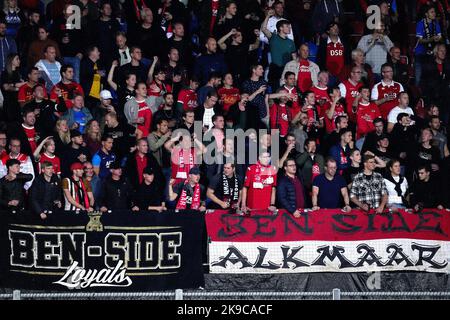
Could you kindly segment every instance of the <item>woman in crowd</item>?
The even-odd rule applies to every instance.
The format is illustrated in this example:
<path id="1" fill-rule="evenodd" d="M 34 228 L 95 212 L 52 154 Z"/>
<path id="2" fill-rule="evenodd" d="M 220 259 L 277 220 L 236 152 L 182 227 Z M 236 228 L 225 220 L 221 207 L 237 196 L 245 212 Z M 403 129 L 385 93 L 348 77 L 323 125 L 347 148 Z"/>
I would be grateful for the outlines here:
<path id="1" fill-rule="evenodd" d="M 18 101 L 18 92 L 20 87 L 26 83 L 21 77 L 20 72 L 20 68 L 21 62 L 18 54 L 12 53 L 7 56 L 5 70 L 2 71 L 1 76 L 2 93 L 4 98 L 4 108 L 6 111 L 6 119 L 9 121 L 16 121 L 20 119 L 20 107 Z"/>
<path id="2" fill-rule="evenodd" d="M 96 120 L 93 119 L 89 121 L 88 122 L 86 126 L 86 131 L 84 135 L 83 140 L 86 144 L 86 146 L 89 150 L 92 157 L 101 147 L 101 132 L 99 124 Z"/>
<path id="3" fill-rule="evenodd" d="M 59 157 L 62 154 L 66 146 L 71 143 L 70 131 L 67 122 L 67 120 L 61 119 L 59 119 L 56 123 L 55 129 L 56 133 L 53 138 L 54 138 L 55 143 L 56 147 L 56 151 Z"/>

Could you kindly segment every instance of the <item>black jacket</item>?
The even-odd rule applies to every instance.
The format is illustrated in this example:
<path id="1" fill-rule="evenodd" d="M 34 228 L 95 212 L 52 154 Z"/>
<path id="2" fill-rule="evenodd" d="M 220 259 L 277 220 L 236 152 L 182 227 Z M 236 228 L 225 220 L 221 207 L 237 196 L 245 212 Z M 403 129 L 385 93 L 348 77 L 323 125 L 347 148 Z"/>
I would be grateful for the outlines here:
<path id="1" fill-rule="evenodd" d="M 80 67 L 80 84 L 83 89 L 84 92 L 86 97 L 88 96 L 92 86 L 95 72 L 94 67 L 95 63 L 88 57 L 86 57 L 81 60 Z M 96 62 L 98 70 L 101 70 L 101 66 L 98 61 Z"/>
<path id="2" fill-rule="evenodd" d="M 31 157 L 32 162 L 34 159 L 32 150 L 27 136 L 21 123 L 15 122 L 9 122 L 7 126 L 8 136 L 8 137 L 12 138 L 14 137 L 19 139 L 21 143 L 21 149 L 20 147 L 21 152 Z M 37 127 L 35 125 L 36 136 L 37 140 L 41 140 L 40 138 L 40 134 Z M 37 146 L 38 145 L 40 141 L 36 141 Z"/>
<path id="3" fill-rule="evenodd" d="M 297 208 L 296 201 L 299 196 L 305 199 L 304 195 L 297 195 L 294 184 L 286 175 L 282 175 L 277 184 L 276 196 L 277 196 L 278 207 L 285 209 L 290 213 L 294 213 Z"/>
<path id="4" fill-rule="evenodd" d="M 399 158 L 402 164 L 405 164 L 405 160 L 400 159 L 399 156 L 402 152 L 410 153 L 410 149 L 415 145 L 416 141 L 416 130 L 415 126 L 409 126 L 405 131 L 403 126 L 398 123 L 396 123 L 390 135 L 390 141 L 389 148 L 393 155 L 397 158 Z"/>
<path id="5" fill-rule="evenodd" d="M 59 118 L 55 114 L 55 112 L 63 113 L 67 111 L 67 108 L 63 97 L 60 97 L 56 103 L 48 99 L 44 100 L 38 103 L 34 99 L 24 106 L 30 106 L 34 108 L 40 110 L 40 114 L 36 118 L 36 125 L 37 131 L 41 134 L 40 138 L 43 139 L 48 136 L 54 136 L 54 130 L 56 123 Z"/>
<path id="6" fill-rule="evenodd" d="M 442 75 L 440 75 L 437 67 L 437 63 L 432 59 L 423 65 L 421 83 L 421 87 L 424 95 L 429 103 L 433 102 L 438 104 L 438 105 L 446 99 L 450 97 L 450 61 L 444 61 L 443 66 L 443 71 Z"/>
<path id="7" fill-rule="evenodd" d="M 46 210 L 53 210 L 56 208 L 54 202 L 57 201 L 62 201 L 62 193 L 61 182 L 56 175 L 53 175 L 49 183 L 44 177 L 43 174 L 39 174 L 33 182 L 31 190 L 30 201 L 30 208 L 34 213 L 39 214 Z"/>
<path id="8" fill-rule="evenodd" d="M 139 179 L 137 170 L 136 153 L 135 151 L 127 156 L 125 167 L 125 174 L 132 186 L 135 191 L 139 187 Z M 157 161 L 152 154 L 149 153 L 146 155 L 147 159 L 147 167 L 152 167 L 155 177 L 154 179 L 157 181 L 161 181 L 161 184 L 164 189 L 165 185 L 165 179 L 162 170 Z"/>
<path id="9" fill-rule="evenodd" d="M 393 63 L 391 58 L 388 58 L 388 63 L 392 66 L 393 70 L 393 80 L 400 83 L 405 87 L 406 87 L 409 81 L 408 67 L 409 66 L 401 62 Z"/>
<path id="10" fill-rule="evenodd" d="M 163 201 L 163 193 L 164 189 L 160 185 L 159 181 L 154 180 L 150 185 L 145 184 L 144 182 L 139 185 L 137 189 L 133 194 L 133 206 L 137 206 L 141 210 L 146 210 L 150 206 L 160 206 Z"/>
<path id="11" fill-rule="evenodd" d="M 0 208 L 4 209 L 11 208 L 8 204 L 10 200 L 18 200 L 19 202 L 15 209 L 24 209 L 24 184 L 29 181 L 33 179 L 33 177 L 31 174 L 27 174 L 19 173 L 14 181 L 9 181 L 4 177 L 0 179 Z"/>
<path id="12" fill-rule="evenodd" d="M 100 206 L 104 206 L 111 210 L 129 210 L 131 207 L 132 187 L 126 178 L 122 178 L 117 181 L 112 179 L 112 177 L 108 177 L 104 184 L 103 182 L 102 198 L 100 202 Z"/>
<path id="13" fill-rule="evenodd" d="M 421 203 L 424 208 L 435 208 L 439 205 L 444 205 L 444 199 L 442 189 L 439 184 L 437 179 L 430 178 L 429 182 L 425 182 L 418 180 L 415 181 L 410 188 L 409 194 L 410 196 L 410 202 L 411 208 L 420 203 Z"/>
<path id="14" fill-rule="evenodd" d="M 84 53 L 84 48 L 87 43 L 82 40 L 83 37 L 82 30 L 74 28 L 75 29 L 67 29 L 66 27 L 67 21 L 64 17 L 60 17 L 53 22 L 52 27 L 50 31 L 51 37 L 53 39 L 57 42 L 61 52 L 62 56 L 67 57 L 72 57 L 79 53 Z M 66 44 L 63 43 L 62 40 L 67 35 L 70 41 Z"/>

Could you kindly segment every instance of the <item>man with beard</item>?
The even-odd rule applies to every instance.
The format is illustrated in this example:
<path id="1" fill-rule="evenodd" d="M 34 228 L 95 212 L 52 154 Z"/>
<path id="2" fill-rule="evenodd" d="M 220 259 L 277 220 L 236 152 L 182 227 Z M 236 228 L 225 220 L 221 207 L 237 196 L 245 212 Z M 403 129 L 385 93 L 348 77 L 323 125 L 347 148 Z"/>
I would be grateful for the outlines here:
<path id="1" fill-rule="evenodd" d="M 59 95 L 59 90 L 62 95 L 66 104 L 67 108 L 71 108 L 73 105 L 72 99 L 75 97 L 75 94 L 79 94 L 84 95 L 84 91 L 80 84 L 73 80 L 74 76 L 74 68 L 70 65 L 62 65 L 60 72 L 61 77 L 61 81 L 54 86 L 51 90 L 50 95 L 50 99 L 57 103 Z"/>
<path id="2" fill-rule="evenodd" d="M 199 183 L 200 179 L 200 171 L 197 166 L 190 169 L 188 178 L 186 180 L 174 185 L 175 179 L 171 179 L 169 186 L 169 195 L 170 201 L 176 201 L 176 210 L 184 210 L 188 209 L 202 211 L 206 211 L 205 202 L 205 190 L 204 186 Z"/>
<path id="3" fill-rule="evenodd" d="M 24 108 L 29 108 L 33 109 L 36 116 L 36 127 L 40 134 L 41 139 L 45 138 L 54 134 L 54 130 L 57 121 L 62 113 L 66 112 L 67 110 L 66 104 L 64 98 L 60 89 L 55 87 L 54 96 L 56 97 L 55 102 L 46 98 L 44 94 L 44 87 L 41 85 L 36 85 L 33 90 L 33 100 L 27 103 Z"/>
<path id="4" fill-rule="evenodd" d="M 38 145 L 38 140 L 40 140 L 40 135 L 37 131 L 35 127 L 36 119 L 34 108 L 28 107 L 23 109 L 22 116 L 23 121 L 21 124 L 14 122 L 8 123 L 8 135 L 11 137 L 17 137 L 20 139 L 22 152 L 28 155 L 32 156 Z"/>
<path id="5" fill-rule="evenodd" d="M 136 137 L 136 128 L 129 124 L 124 121 L 119 121 L 117 114 L 113 112 L 110 112 L 105 115 L 105 126 L 103 135 L 109 136 L 113 138 L 113 151 L 117 156 L 119 160 L 123 159 L 131 150 L 135 143 Z"/>
<path id="6" fill-rule="evenodd" d="M 175 128 L 177 120 L 182 117 L 180 116 L 182 115 L 177 115 L 176 112 L 173 107 L 174 105 L 174 95 L 171 93 L 165 93 L 163 97 L 164 99 L 164 104 L 162 104 L 154 114 L 153 116 L 153 120 L 152 121 L 155 127 L 161 118 L 162 119 L 166 120 L 168 123 L 169 129 L 172 130 Z"/>
<path id="7" fill-rule="evenodd" d="M 237 176 L 235 172 L 235 165 L 232 163 L 225 163 L 223 166 L 223 172 L 216 175 L 210 180 L 207 191 L 207 197 L 213 201 L 209 204 L 209 208 L 214 209 L 228 209 L 233 210 L 237 209 L 240 205 L 242 189 L 242 184 Z"/>

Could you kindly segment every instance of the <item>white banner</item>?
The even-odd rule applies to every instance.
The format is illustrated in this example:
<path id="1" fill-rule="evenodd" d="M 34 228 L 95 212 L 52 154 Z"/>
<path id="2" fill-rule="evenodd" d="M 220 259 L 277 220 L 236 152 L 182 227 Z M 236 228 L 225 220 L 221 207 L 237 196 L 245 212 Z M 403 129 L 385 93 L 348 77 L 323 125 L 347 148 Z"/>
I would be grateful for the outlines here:
<path id="1" fill-rule="evenodd" d="M 286 273 L 319 272 L 362 272 L 385 271 L 423 271 L 441 273 L 450 273 L 449 263 L 450 257 L 450 241 L 403 239 L 383 239 L 379 240 L 341 241 L 334 242 L 324 241 L 260 242 L 240 242 L 212 241 L 209 246 L 210 273 Z"/>

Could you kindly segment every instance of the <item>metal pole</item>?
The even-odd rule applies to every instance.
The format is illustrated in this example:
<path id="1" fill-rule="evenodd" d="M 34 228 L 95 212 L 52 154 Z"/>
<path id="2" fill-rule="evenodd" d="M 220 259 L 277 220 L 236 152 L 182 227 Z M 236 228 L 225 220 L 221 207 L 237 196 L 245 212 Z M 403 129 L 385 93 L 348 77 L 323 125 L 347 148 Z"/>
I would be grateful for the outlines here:
<path id="1" fill-rule="evenodd" d="M 183 290 L 181 289 L 176 289 L 175 292 L 175 300 L 183 300 Z"/>
<path id="2" fill-rule="evenodd" d="M 21 291 L 19 290 L 14 290 L 13 293 L 13 300 L 21 300 Z"/>
<path id="3" fill-rule="evenodd" d="M 341 300 L 341 290 L 338 288 L 334 288 L 332 291 L 332 300 Z"/>

